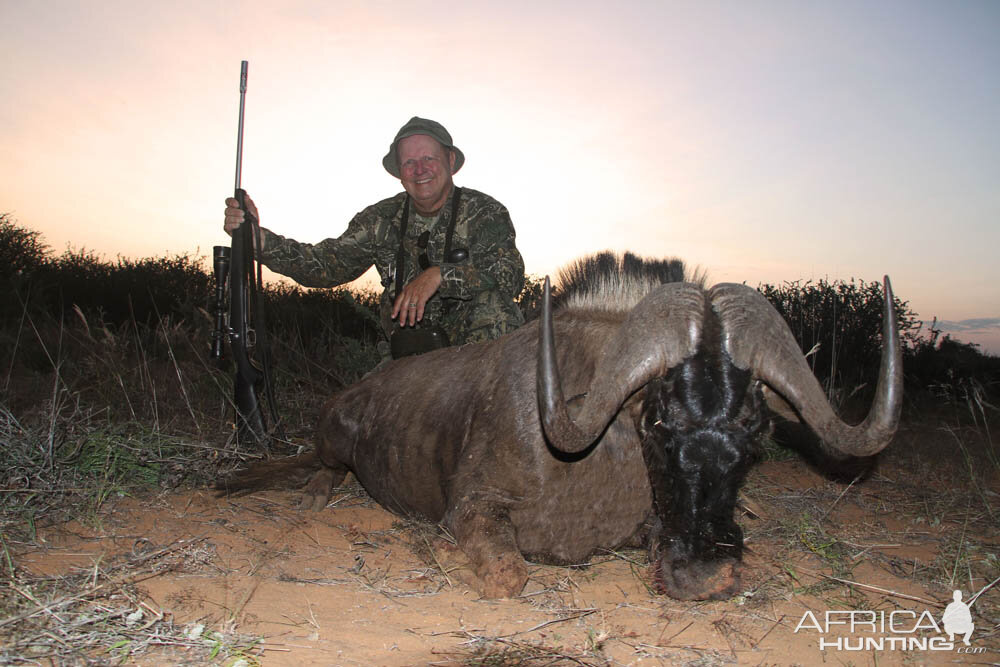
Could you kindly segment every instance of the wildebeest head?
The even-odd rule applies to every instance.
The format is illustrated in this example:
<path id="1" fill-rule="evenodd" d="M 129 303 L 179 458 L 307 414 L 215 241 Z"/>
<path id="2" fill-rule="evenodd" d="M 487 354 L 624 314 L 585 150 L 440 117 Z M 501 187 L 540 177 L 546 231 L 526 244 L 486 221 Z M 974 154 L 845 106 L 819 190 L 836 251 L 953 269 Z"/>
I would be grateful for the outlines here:
<path id="1" fill-rule="evenodd" d="M 827 452 L 839 458 L 874 455 L 889 443 L 898 424 L 901 407 L 902 379 L 901 348 L 888 276 L 884 282 L 883 353 L 875 401 L 864 423 L 850 427 L 837 417 L 784 320 L 759 292 L 743 285 L 721 284 L 709 289 L 689 283 L 664 284 L 652 290 L 632 311 L 601 355 L 588 391 L 571 418 L 564 401 L 555 357 L 549 284 L 546 279 L 540 330 L 537 380 L 539 411 L 547 439 L 557 450 L 581 453 L 597 441 L 628 398 L 638 391 L 645 391 L 636 427 L 642 440 L 660 530 L 655 575 L 659 590 L 679 599 L 713 599 L 729 597 L 739 590 L 743 534 L 733 517 L 737 493 L 752 462 L 752 443 L 768 421 L 760 386 L 768 386 L 787 401 L 816 434 Z"/>

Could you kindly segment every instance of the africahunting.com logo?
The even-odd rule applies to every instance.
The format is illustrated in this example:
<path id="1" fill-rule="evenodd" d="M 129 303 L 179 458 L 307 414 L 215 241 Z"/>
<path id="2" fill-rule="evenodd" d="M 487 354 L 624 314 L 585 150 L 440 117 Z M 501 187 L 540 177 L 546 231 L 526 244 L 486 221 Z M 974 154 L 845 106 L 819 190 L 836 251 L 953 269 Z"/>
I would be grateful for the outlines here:
<path id="1" fill-rule="evenodd" d="M 968 654 L 986 653 L 986 647 L 974 647 L 970 640 L 975 628 L 970 609 L 983 590 L 967 603 L 963 602 L 961 590 L 954 590 L 953 600 L 944 610 L 939 622 L 930 611 L 896 610 L 890 612 L 866 610 L 831 610 L 818 614 L 811 611 L 805 612 L 795 628 L 794 633 L 813 631 L 820 633 L 819 650 L 854 651 L 944 651 Z"/>

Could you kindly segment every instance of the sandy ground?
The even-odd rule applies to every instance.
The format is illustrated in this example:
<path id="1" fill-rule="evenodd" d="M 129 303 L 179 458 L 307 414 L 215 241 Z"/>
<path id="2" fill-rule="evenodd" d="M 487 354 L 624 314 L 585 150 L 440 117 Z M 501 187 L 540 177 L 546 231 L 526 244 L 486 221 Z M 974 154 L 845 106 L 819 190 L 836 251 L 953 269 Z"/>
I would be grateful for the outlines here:
<path id="1" fill-rule="evenodd" d="M 746 533 L 744 595 L 722 602 L 680 602 L 650 593 L 645 552 L 633 550 L 601 555 L 581 567 L 535 566 L 522 596 L 507 600 L 478 599 L 461 555 L 434 527 L 406 522 L 373 504 L 358 487 L 344 486 L 322 513 L 302 513 L 294 508 L 294 493 L 272 492 L 221 500 L 206 490 L 170 491 L 148 498 L 126 498 L 106 505 L 99 518 L 41 529 L 32 543 L 13 546 L 17 566 L 38 576 L 85 572 L 124 560 L 135 563 L 138 623 L 167 619 L 193 637 L 245 637 L 243 658 L 230 647 L 216 655 L 198 646 L 154 645 L 127 660 L 144 664 L 383 665 L 749 665 L 988 664 L 1000 662 L 999 589 L 989 590 L 974 607 L 973 653 L 963 653 L 960 639 L 948 649 L 896 648 L 848 650 L 835 642 L 891 637 L 948 640 L 932 628 L 909 632 L 925 610 L 938 623 L 955 587 L 973 593 L 989 583 L 998 545 L 998 527 L 980 512 L 952 517 L 928 490 L 935 482 L 933 460 L 921 471 L 885 460 L 870 478 L 852 485 L 828 480 L 797 459 L 763 463 L 754 470 L 742 496 L 740 521 Z M 819 632 L 828 611 L 892 612 L 903 633 L 877 632 L 875 626 L 833 626 L 830 633 Z"/>

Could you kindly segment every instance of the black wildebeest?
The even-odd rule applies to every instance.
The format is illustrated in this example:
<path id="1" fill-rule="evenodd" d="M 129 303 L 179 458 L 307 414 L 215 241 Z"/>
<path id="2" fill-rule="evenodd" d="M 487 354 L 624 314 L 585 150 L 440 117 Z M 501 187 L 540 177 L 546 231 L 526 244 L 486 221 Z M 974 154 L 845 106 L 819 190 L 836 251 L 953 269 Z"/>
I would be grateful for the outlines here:
<path id="1" fill-rule="evenodd" d="M 875 454 L 890 442 L 899 421 L 902 387 L 901 351 L 890 287 L 886 278 L 882 364 L 874 403 L 864 423 L 850 427 L 837 417 L 782 318 L 758 292 L 743 285 L 722 284 L 709 288 L 680 280 L 681 263 L 602 254 L 579 262 L 564 274 L 561 305 L 553 311 L 547 283 L 541 318 L 500 339 L 396 360 L 333 396 L 323 407 L 317 449 L 293 458 L 259 464 L 220 483 L 226 491 L 305 484 L 305 504 L 320 510 L 350 470 L 375 500 L 392 511 L 444 524 L 471 562 L 486 598 L 518 595 L 528 577 L 525 558 L 550 563 L 580 563 L 599 550 L 616 548 L 651 530 L 655 551 L 654 579 L 659 590 L 679 599 L 725 598 L 739 591 L 743 533 L 733 518 L 737 493 L 752 462 L 753 441 L 770 420 L 761 389 L 765 385 L 791 405 L 830 453 L 842 458 Z"/>

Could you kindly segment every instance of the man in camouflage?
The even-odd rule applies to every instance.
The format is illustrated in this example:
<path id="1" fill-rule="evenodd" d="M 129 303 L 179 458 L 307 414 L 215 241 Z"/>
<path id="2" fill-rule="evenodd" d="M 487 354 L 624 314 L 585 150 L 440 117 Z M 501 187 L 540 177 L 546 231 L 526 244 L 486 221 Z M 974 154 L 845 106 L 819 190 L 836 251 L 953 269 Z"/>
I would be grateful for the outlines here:
<path id="1" fill-rule="evenodd" d="M 381 321 L 388 338 L 402 328 L 439 326 L 452 344 L 474 343 L 499 337 L 524 323 L 515 301 L 523 286 L 524 268 L 507 208 L 486 194 L 453 185 L 452 175 L 460 169 L 465 159 L 445 128 L 435 121 L 414 117 L 399 130 L 382 162 L 386 170 L 401 181 L 405 191 L 368 207 L 353 217 L 344 235 L 308 245 L 261 228 L 260 262 L 306 287 L 331 287 L 355 280 L 374 264 L 382 280 Z M 236 199 L 226 199 L 225 231 L 230 234 L 244 219 Z M 255 204 L 247 196 L 246 207 L 256 216 Z M 385 357 L 389 348 L 380 346 Z"/>

